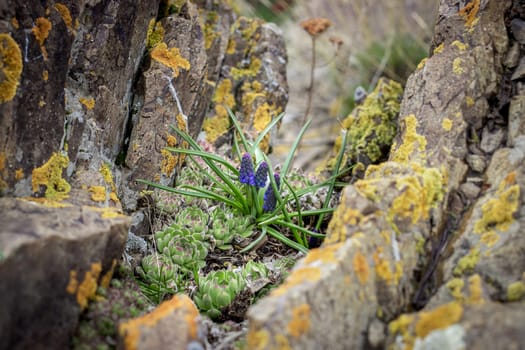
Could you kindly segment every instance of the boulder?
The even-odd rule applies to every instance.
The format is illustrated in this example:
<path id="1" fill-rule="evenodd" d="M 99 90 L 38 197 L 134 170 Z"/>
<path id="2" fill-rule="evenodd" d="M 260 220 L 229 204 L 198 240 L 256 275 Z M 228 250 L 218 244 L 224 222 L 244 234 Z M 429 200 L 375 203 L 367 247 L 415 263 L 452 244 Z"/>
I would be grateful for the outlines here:
<path id="1" fill-rule="evenodd" d="M 4 303 L 0 317 L 0 349 L 57 349 L 68 348 L 78 322 L 78 314 L 85 309 L 89 301 L 93 300 L 98 286 L 108 286 L 117 262 L 120 258 L 126 239 L 129 222 L 127 217 L 117 213 L 112 209 L 103 209 L 95 207 L 64 205 L 56 208 L 27 200 L 10 198 L 0 198 L 0 280 L 0 297 Z"/>
<path id="2" fill-rule="evenodd" d="M 515 325 L 523 323 L 521 305 L 516 303 L 525 297 L 523 251 L 525 242 L 517 236 L 523 231 L 523 164 L 524 151 L 523 118 L 520 114 L 522 88 L 519 83 L 509 83 L 512 73 L 504 67 L 507 50 L 514 45 L 508 36 L 511 19 L 520 14 L 520 1 L 485 2 L 476 0 L 458 6 L 456 1 L 443 0 L 440 5 L 431 56 L 423 60 L 407 82 L 400 108 L 399 127 L 387 162 L 367 167 L 363 179 L 345 187 L 340 204 L 331 220 L 327 236 L 321 248 L 312 250 L 294 269 L 283 285 L 249 309 L 248 348 L 269 349 L 277 346 L 303 349 L 416 348 L 467 348 L 524 347 L 525 342 Z M 512 118 L 507 119 L 509 100 L 511 104 Z M 406 314 L 407 310 L 418 310 L 424 307 L 422 311 Z M 513 136 L 507 145 L 506 134 Z"/>

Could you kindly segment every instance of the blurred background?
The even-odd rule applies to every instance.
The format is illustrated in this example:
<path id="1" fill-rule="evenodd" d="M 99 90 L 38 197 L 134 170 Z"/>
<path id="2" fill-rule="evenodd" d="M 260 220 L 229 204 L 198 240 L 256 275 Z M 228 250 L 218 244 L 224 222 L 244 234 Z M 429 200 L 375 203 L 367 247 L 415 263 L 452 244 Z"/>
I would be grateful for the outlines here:
<path id="1" fill-rule="evenodd" d="M 309 117 L 313 117 L 313 122 L 303 141 L 294 165 L 306 171 L 313 171 L 330 152 L 335 138 L 340 132 L 339 122 L 351 112 L 355 104 L 354 95 L 359 86 L 367 92 L 371 91 L 380 77 L 388 77 L 404 85 L 408 77 L 416 68 L 421 59 L 427 57 L 438 7 L 439 0 L 396 0 L 382 1 L 360 0 L 317 0 L 305 1 L 283 0 L 244 0 L 236 3 L 241 13 L 276 23 L 282 31 L 287 44 L 288 60 L 288 79 L 290 95 L 286 113 L 277 138 L 273 143 L 273 164 L 280 164 L 303 124 L 303 117 L 306 110 L 312 58 L 312 38 L 302 27 L 300 23 L 308 18 L 323 17 L 330 21 L 332 26 L 315 37 L 316 59 L 314 74 L 313 98 Z"/>

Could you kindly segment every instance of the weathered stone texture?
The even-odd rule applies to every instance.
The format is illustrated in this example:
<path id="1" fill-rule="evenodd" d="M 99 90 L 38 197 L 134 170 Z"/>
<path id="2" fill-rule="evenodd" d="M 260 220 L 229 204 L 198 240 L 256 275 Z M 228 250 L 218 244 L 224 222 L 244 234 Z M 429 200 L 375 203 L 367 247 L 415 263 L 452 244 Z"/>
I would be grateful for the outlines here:
<path id="1" fill-rule="evenodd" d="M 70 340 L 78 322 L 78 315 L 95 295 L 97 285 L 108 286 L 115 266 L 121 255 L 125 242 L 129 225 L 129 218 L 117 214 L 111 209 L 103 210 L 91 207 L 69 206 L 54 208 L 25 200 L 2 198 L 0 202 L 0 273 L 0 297 L 3 303 L 0 315 L 0 349 L 59 349 L 68 348 Z"/>
<path id="2" fill-rule="evenodd" d="M 119 349 L 133 350 L 166 349 L 178 350 L 197 349 L 202 349 L 201 341 L 203 341 L 199 321 L 199 312 L 191 299 L 185 295 L 175 295 L 169 300 L 164 302 L 151 312 L 143 316 L 123 322 L 119 326 Z"/>
<path id="3" fill-rule="evenodd" d="M 509 42 L 507 27 L 512 1 L 471 1 L 459 6 L 457 2 L 444 0 L 441 4 L 431 56 L 423 61 L 408 81 L 400 111 L 399 130 L 387 162 L 369 166 L 363 179 L 345 188 L 343 198 L 330 223 L 329 232 L 322 247 L 312 251 L 297 265 L 285 284 L 250 309 L 248 315 L 250 322 L 248 341 L 255 349 L 268 349 L 278 346 L 306 349 L 329 347 L 335 349 L 362 348 L 368 346 L 400 348 L 470 348 L 523 347 L 524 338 L 516 333 L 523 314 L 500 302 L 521 300 L 525 297 L 523 248 L 525 243 L 518 235 L 523 231 L 522 205 L 524 141 L 519 131 L 522 123 L 519 98 L 520 84 L 509 87 L 509 71 L 504 68 Z M 507 148 L 503 148 L 507 141 L 506 104 L 511 101 L 512 140 Z M 403 314 L 408 308 L 425 306 L 432 290 L 440 287 L 425 309 L 414 314 Z M 388 338 L 382 337 L 379 321 L 388 324 Z M 497 336 L 506 337 L 501 344 Z"/>

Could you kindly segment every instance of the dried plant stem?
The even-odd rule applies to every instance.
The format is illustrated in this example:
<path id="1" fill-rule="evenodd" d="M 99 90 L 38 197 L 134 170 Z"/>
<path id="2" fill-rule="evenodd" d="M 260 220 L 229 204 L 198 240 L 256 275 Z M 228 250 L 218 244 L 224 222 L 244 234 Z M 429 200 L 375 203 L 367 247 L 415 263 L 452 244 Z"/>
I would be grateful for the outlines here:
<path id="1" fill-rule="evenodd" d="M 302 122 L 303 126 L 306 123 L 311 107 L 313 95 L 314 81 L 314 73 L 316 62 L 316 48 L 315 50 L 316 36 L 311 35 L 312 45 L 312 55 L 310 73 L 310 83 L 308 88 L 308 92 L 307 105 L 303 118 Z"/>

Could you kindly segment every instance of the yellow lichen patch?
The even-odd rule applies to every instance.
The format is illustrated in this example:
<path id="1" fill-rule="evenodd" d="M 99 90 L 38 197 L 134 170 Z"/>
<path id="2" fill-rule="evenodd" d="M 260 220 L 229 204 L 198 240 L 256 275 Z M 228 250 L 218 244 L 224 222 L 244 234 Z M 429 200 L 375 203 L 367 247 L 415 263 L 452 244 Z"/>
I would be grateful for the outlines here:
<path id="1" fill-rule="evenodd" d="M 389 330 L 390 334 L 401 334 L 402 337 L 407 346 L 406 348 L 411 349 L 414 341 L 413 337 L 410 334 L 410 327 L 414 320 L 416 318 L 412 315 L 402 314 L 395 320 L 389 323 Z"/>
<path id="2" fill-rule="evenodd" d="M 391 267 L 390 262 L 382 257 L 383 253 L 382 247 L 379 247 L 373 255 L 373 259 L 375 266 L 375 272 L 378 277 L 383 280 L 389 284 L 397 284 L 402 275 L 402 266 L 400 262 L 396 262 L 395 266 L 395 270 L 393 273 Z"/>
<path id="3" fill-rule="evenodd" d="M 68 166 L 69 158 L 65 155 L 57 153 L 53 153 L 49 160 L 42 166 L 33 170 L 32 173 L 32 188 L 33 192 L 38 192 L 41 186 L 46 186 L 45 197 L 50 200 L 61 200 L 67 198 L 71 188 L 68 182 L 62 178 L 62 171 Z"/>
<path id="4" fill-rule="evenodd" d="M 281 334 L 278 334 L 274 336 L 274 338 L 276 345 L 276 350 L 292 350 L 292 348 L 289 343 L 288 339 L 285 335 Z M 249 347 L 247 347 L 250 349 L 253 349 Z"/>
<path id="5" fill-rule="evenodd" d="M 451 45 L 456 47 L 457 48 L 461 51 L 463 51 L 467 49 L 468 47 L 468 45 L 457 40 L 456 40 L 452 42 Z"/>
<path id="6" fill-rule="evenodd" d="M 452 120 L 448 118 L 444 118 L 442 122 L 442 126 L 444 130 L 449 131 L 451 130 L 453 125 L 453 121 Z"/>
<path id="7" fill-rule="evenodd" d="M 464 71 L 463 66 L 462 68 L 463 61 L 462 59 L 458 57 L 453 60 L 453 65 L 452 70 L 454 74 L 462 74 Z"/>
<path id="8" fill-rule="evenodd" d="M 473 271 L 477 264 L 480 258 L 480 251 L 477 249 L 472 249 L 468 254 L 464 256 L 460 259 L 459 260 L 456 266 L 453 271 L 454 276 L 459 276 L 466 272 L 470 272 Z"/>
<path id="9" fill-rule="evenodd" d="M 95 101 L 94 98 L 85 98 L 81 97 L 80 99 L 79 97 L 79 102 L 83 104 L 88 110 L 92 110 L 93 109 L 95 105 Z"/>
<path id="10" fill-rule="evenodd" d="M 150 49 L 154 47 L 163 41 L 165 32 L 163 27 L 162 26 L 161 22 L 156 22 L 155 18 L 152 18 L 149 23 L 148 27 L 146 43 L 147 43 L 147 48 Z"/>
<path id="11" fill-rule="evenodd" d="M 0 33 L 0 104 L 12 100 L 16 94 L 16 91 L 19 84 L 23 66 L 21 50 L 15 40 L 8 34 L 4 33 Z"/>
<path id="12" fill-rule="evenodd" d="M 46 70 L 44 70 L 42 74 L 42 79 L 45 81 L 47 81 L 49 77 L 49 72 Z"/>
<path id="13" fill-rule="evenodd" d="M 471 96 L 467 96 L 465 99 L 465 100 L 467 107 L 471 107 L 473 106 L 475 102 L 473 98 Z"/>
<path id="14" fill-rule="evenodd" d="M 471 276 L 470 276 L 468 280 L 469 286 L 469 297 L 467 301 L 470 304 L 480 304 L 484 302 L 483 292 L 482 285 L 482 280 L 480 276 L 481 275 L 475 274 Z"/>
<path id="15" fill-rule="evenodd" d="M 235 53 L 236 47 L 236 41 L 231 38 L 230 38 L 228 42 L 226 53 L 229 55 L 231 55 Z"/>
<path id="16" fill-rule="evenodd" d="M 215 109 L 215 116 L 204 120 L 203 125 L 203 129 L 206 133 L 206 137 L 209 142 L 213 143 L 221 136 L 228 132 L 230 125 L 230 121 L 226 107 L 232 109 L 235 105 L 235 99 L 232 93 L 232 83 L 230 79 L 225 79 L 220 82 L 215 91 L 212 101 L 216 104 Z"/>
<path id="17" fill-rule="evenodd" d="M 154 60 L 159 62 L 164 65 L 172 69 L 173 75 L 174 77 L 178 77 L 181 69 L 188 70 L 190 69 L 190 65 L 189 61 L 182 57 L 178 48 L 174 48 L 168 49 L 166 43 L 162 42 L 157 45 L 153 48 L 151 52 L 151 56 Z"/>
<path id="18" fill-rule="evenodd" d="M 514 215 L 519 207 L 520 188 L 518 184 L 510 185 L 515 182 L 515 172 L 511 172 L 500 184 L 494 197 L 490 199 L 482 205 L 482 217 L 474 224 L 474 232 L 479 234 L 489 232 L 496 230 L 502 232 L 507 231 L 512 223 L 514 222 Z"/>
<path id="19" fill-rule="evenodd" d="M 50 200 L 45 198 L 27 197 L 25 197 L 22 199 L 32 202 L 40 204 L 50 208 L 60 208 L 71 207 L 71 204 L 54 200 Z"/>
<path id="20" fill-rule="evenodd" d="M 311 249 L 306 256 L 303 261 L 306 265 L 315 261 L 319 261 L 325 263 L 337 263 L 338 261 L 336 256 L 339 249 L 343 243 L 338 243 L 330 245 L 326 245 L 321 248 Z"/>
<path id="21" fill-rule="evenodd" d="M 495 231 L 491 230 L 490 231 L 483 233 L 480 240 L 483 243 L 488 247 L 492 247 L 494 245 L 499 241 L 500 237 Z"/>
<path id="22" fill-rule="evenodd" d="M 111 190 L 110 196 L 110 200 L 111 200 L 116 203 L 120 203 L 116 192 L 116 188 L 111 171 L 110 166 L 109 164 L 105 163 L 103 163 L 100 168 L 99 171 L 107 185 L 109 185 Z"/>
<path id="23" fill-rule="evenodd" d="M 417 119 L 415 115 L 411 114 L 404 118 L 405 131 L 402 143 L 397 150 L 395 150 L 391 160 L 402 163 L 407 163 L 416 151 L 423 152 L 426 150 L 427 141 L 425 137 L 417 133 Z"/>
<path id="24" fill-rule="evenodd" d="M 434 55 L 442 52 L 444 48 L 444 43 L 442 43 L 436 47 L 433 51 L 433 53 Z"/>
<path id="25" fill-rule="evenodd" d="M 124 342 L 124 348 L 127 350 L 137 349 L 138 342 L 141 335 L 141 331 L 145 328 L 152 328 L 160 321 L 164 319 L 172 313 L 179 312 L 183 315 L 190 340 L 197 339 L 198 323 L 197 321 L 199 313 L 195 306 L 189 297 L 185 295 L 176 295 L 171 299 L 161 304 L 151 312 L 143 316 L 124 322 L 119 325 L 119 333 L 122 337 Z"/>
<path id="26" fill-rule="evenodd" d="M 457 302 L 450 302 L 427 312 L 420 312 L 419 315 L 418 320 L 415 326 L 415 332 L 417 337 L 422 338 L 426 337 L 432 331 L 445 328 L 458 322 L 461 318 L 463 314 L 463 307 Z"/>
<path id="27" fill-rule="evenodd" d="M 91 199 L 96 202 L 105 202 L 106 198 L 106 190 L 105 186 L 91 186 L 89 187 L 89 191 L 91 194 Z"/>
<path id="28" fill-rule="evenodd" d="M 459 301 L 463 301 L 464 300 L 464 296 L 462 292 L 463 286 L 464 288 L 464 283 L 463 279 L 459 278 L 453 278 L 446 283 L 446 287 L 448 288 L 449 292 L 455 300 Z"/>
<path id="29" fill-rule="evenodd" d="M 77 277 L 77 271 L 74 270 L 70 271 L 70 279 L 68 284 L 66 288 L 66 291 L 71 294 L 76 294 L 77 301 L 82 311 L 86 308 L 89 300 L 91 300 L 95 297 L 97 286 L 97 282 L 100 275 L 101 269 L 101 265 L 98 261 L 97 263 L 92 263 L 89 271 L 86 272 L 83 280 L 79 284 Z"/>
<path id="30" fill-rule="evenodd" d="M 259 71 L 262 65 L 261 60 L 257 58 L 252 58 L 250 65 L 246 68 L 238 68 L 234 67 L 231 69 L 231 73 L 232 77 L 236 80 L 239 80 L 246 77 L 255 77 Z"/>
<path id="31" fill-rule="evenodd" d="M 381 181 L 381 179 L 365 179 L 363 180 L 359 180 L 354 183 L 354 186 L 359 193 L 364 196 L 368 199 L 373 201 L 374 202 L 378 202 L 380 198 L 380 197 L 377 191 L 377 186 L 374 184 Z"/>
<path id="32" fill-rule="evenodd" d="M 103 275 L 100 281 L 100 283 L 101 287 L 106 288 L 108 288 L 114 272 L 115 266 L 116 268 L 117 263 L 116 259 L 113 259 L 112 261 L 112 265 L 108 272 Z"/>
<path id="33" fill-rule="evenodd" d="M 419 70 L 423 68 L 428 60 L 428 58 L 426 57 L 422 59 L 417 66 L 418 71 Z"/>
<path id="34" fill-rule="evenodd" d="M 354 256 L 353 261 L 353 267 L 355 274 L 356 274 L 361 285 L 365 285 L 368 280 L 369 272 L 369 266 L 365 256 L 359 251 L 357 251 Z"/>
<path id="35" fill-rule="evenodd" d="M 294 337 L 297 338 L 303 335 L 309 331 L 311 326 L 310 313 L 310 306 L 306 303 L 295 307 L 292 311 L 292 318 L 288 324 L 287 329 L 289 333 Z"/>
<path id="36" fill-rule="evenodd" d="M 510 301 L 516 301 L 520 300 L 525 297 L 525 282 L 521 281 L 515 281 L 517 282 L 510 283 L 507 288 L 507 300 Z"/>
<path id="37" fill-rule="evenodd" d="M 54 7 L 55 7 L 56 11 L 59 13 L 62 18 L 68 29 L 72 31 L 74 30 L 73 25 L 72 17 L 70 12 L 67 6 L 63 4 L 59 3 L 56 3 Z"/>
<path id="38" fill-rule="evenodd" d="M 271 296 L 279 296 L 284 294 L 291 288 L 297 285 L 308 282 L 314 282 L 318 280 L 321 276 L 321 270 L 317 267 L 303 267 L 293 271 L 287 278 L 283 284 L 276 289 L 271 292 Z"/>
<path id="39" fill-rule="evenodd" d="M 328 226 L 328 233 L 324 243 L 328 244 L 340 242 L 344 241 L 346 238 L 345 230 L 345 226 L 348 225 L 356 226 L 361 220 L 363 216 L 358 210 L 351 208 L 347 208 L 343 205 L 339 205 L 333 215 Z"/>
<path id="40" fill-rule="evenodd" d="M 247 336 L 247 349 L 261 350 L 266 349 L 269 342 L 270 335 L 269 334 L 267 330 L 263 329 L 255 331 L 254 332 L 250 326 Z"/>
<path id="41" fill-rule="evenodd" d="M 474 0 L 472 1 L 467 3 L 464 7 L 459 10 L 459 14 L 465 21 L 465 27 L 469 29 L 469 31 L 473 29 L 474 25 L 480 20 L 476 17 L 479 11 L 480 7 L 480 0 Z"/>

